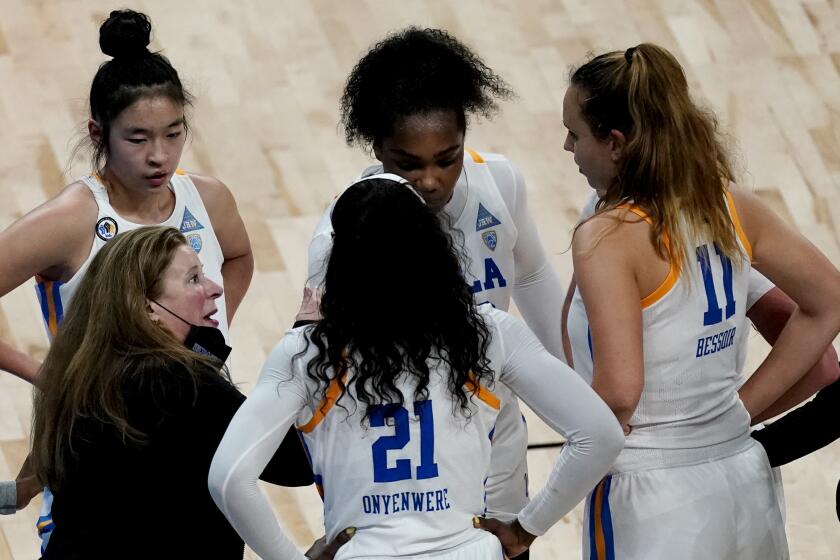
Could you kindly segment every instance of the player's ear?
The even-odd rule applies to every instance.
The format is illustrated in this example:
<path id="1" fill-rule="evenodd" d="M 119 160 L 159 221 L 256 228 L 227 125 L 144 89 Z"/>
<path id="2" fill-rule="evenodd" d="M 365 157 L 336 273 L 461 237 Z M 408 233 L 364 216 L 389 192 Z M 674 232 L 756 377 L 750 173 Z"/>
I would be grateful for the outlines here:
<path id="1" fill-rule="evenodd" d="M 617 129 L 612 129 L 609 134 L 608 139 L 611 148 L 610 155 L 613 162 L 617 162 L 622 157 L 624 149 L 626 145 L 626 138 L 623 132 Z"/>
<path id="2" fill-rule="evenodd" d="M 102 128 L 98 122 L 93 119 L 89 119 L 87 125 L 88 133 L 91 140 L 95 146 L 99 146 L 102 141 L 103 137 L 103 132 Z"/>

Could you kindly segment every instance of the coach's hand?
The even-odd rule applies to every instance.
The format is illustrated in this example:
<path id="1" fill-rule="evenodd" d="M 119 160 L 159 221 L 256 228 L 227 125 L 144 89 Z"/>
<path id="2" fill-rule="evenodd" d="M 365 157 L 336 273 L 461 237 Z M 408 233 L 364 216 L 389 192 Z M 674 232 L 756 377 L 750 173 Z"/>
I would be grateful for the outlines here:
<path id="1" fill-rule="evenodd" d="M 355 533 L 356 529 L 351 527 L 344 530 L 339 533 L 331 543 L 326 543 L 326 535 L 314 542 L 312 546 L 305 554 L 306 557 L 312 560 L 332 560 L 339 548 L 349 541 Z"/>
<path id="2" fill-rule="evenodd" d="M 518 556 L 526 551 L 537 537 L 529 533 L 523 529 L 517 520 L 507 523 L 496 519 L 479 517 L 473 517 L 473 523 L 474 527 L 483 529 L 494 534 L 500 541 L 507 557 L 511 558 Z"/>

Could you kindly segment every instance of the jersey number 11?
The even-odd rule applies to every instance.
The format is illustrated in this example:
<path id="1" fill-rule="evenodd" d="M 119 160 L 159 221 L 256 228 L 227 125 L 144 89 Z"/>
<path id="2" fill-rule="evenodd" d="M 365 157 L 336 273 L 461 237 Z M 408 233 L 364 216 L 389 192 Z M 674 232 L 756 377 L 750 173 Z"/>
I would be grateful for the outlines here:
<path id="1" fill-rule="evenodd" d="M 708 309 L 704 314 L 704 326 L 714 325 L 723 321 L 723 309 L 719 306 L 713 278 L 709 252 L 707 244 L 696 248 L 697 257 L 702 275 L 707 299 Z M 736 304 L 733 294 L 733 266 L 729 258 L 721 252 L 715 244 L 715 251 L 720 258 L 723 274 L 723 283 L 726 301 L 725 316 L 727 320 L 735 314 Z"/>

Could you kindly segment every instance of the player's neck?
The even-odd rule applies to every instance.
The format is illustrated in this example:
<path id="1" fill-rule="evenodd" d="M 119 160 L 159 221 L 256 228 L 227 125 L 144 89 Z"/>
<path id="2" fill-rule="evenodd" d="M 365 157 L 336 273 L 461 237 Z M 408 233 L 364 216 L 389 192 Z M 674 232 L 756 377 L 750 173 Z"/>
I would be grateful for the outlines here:
<path id="1" fill-rule="evenodd" d="M 440 213 L 449 216 L 453 222 L 458 219 L 463 212 L 466 206 L 468 189 L 467 181 L 464 180 L 466 171 L 464 169 L 453 190 L 452 195 L 447 203 L 441 208 Z"/>
<path id="2" fill-rule="evenodd" d="M 124 218 L 136 223 L 152 225 L 161 223 L 168 219 L 174 209 L 175 196 L 170 184 L 166 184 L 165 188 L 157 189 L 153 192 L 131 188 L 126 186 L 112 173 L 106 168 L 104 172 L 100 177 L 107 191 L 110 205 Z"/>

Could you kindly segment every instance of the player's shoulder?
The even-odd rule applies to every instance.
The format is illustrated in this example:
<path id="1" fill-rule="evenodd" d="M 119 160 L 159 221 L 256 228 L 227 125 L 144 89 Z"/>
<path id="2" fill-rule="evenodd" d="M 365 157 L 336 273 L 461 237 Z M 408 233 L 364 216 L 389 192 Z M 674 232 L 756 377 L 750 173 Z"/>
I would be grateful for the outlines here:
<path id="1" fill-rule="evenodd" d="M 747 232 L 752 231 L 754 226 L 762 224 L 767 212 L 767 208 L 757 195 L 749 190 L 734 183 L 729 183 L 727 191 L 727 202 L 730 215 L 737 228 L 741 228 Z"/>
<path id="2" fill-rule="evenodd" d="M 491 166 L 500 166 L 509 165 L 510 163 L 507 157 L 502 154 L 477 150 L 470 147 L 464 147 L 464 153 L 465 161 L 475 164 L 483 164 Z"/>
<path id="3" fill-rule="evenodd" d="M 328 203 L 315 226 L 312 237 L 314 238 L 326 236 L 329 236 L 330 244 L 331 245 L 332 236 L 331 235 L 333 231 L 331 217 L 337 200 L 340 195 L 340 193 Z"/>
<path id="4" fill-rule="evenodd" d="M 487 302 L 478 306 L 479 311 L 490 334 L 490 341 L 489 354 L 499 359 L 503 356 L 509 355 L 522 345 L 538 344 L 536 337 L 522 320 L 508 312 L 496 308 Z"/>
<path id="5" fill-rule="evenodd" d="M 64 277 L 70 269 L 75 270 L 89 252 L 95 229 L 99 212 L 97 203 L 91 191 L 82 181 L 67 186 L 55 196 L 24 215 L 0 233 L 0 244 L 5 249 L 9 262 L 30 274 L 42 273 L 50 277 Z"/>
<path id="6" fill-rule="evenodd" d="M 650 244 L 650 226 L 644 218 L 627 207 L 620 207 L 598 212 L 582 221 L 575 230 L 572 241 L 572 249 L 573 255 L 585 255 L 594 253 L 633 254 L 642 250 Z"/>
<path id="7" fill-rule="evenodd" d="M 526 192 L 523 175 L 518 167 L 503 154 L 476 151 L 465 147 L 465 167 L 468 173 L 484 166 L 489 172 L 493 180 L 488 185 L 493 185 L 500 193 L 509 209 L 513 211 L 518 201 L 524 197 Z M 482 185 L 482 181 L 470 181 L 475 185 Z"/>
<path id="8" fill-rule="evenodd" d="M 340 191 L 336 192 L 325 208 L 316 226 L 313 237 L 328 234 L 332 232 L 331 216 L 337 201 L 343 193 L 353 185 L 364 179 L 378 175 L 386 175 L 395 180 L 399 177 L 392 174 L 385 174 L 381 162 L 367 167 L 354 179 L 345 185 Z"/>
<path id="9" fill-rule="evenodd" d="M 375 175 L 382 174 L 384 170 L 382 163 L 377 162 L 376 164 L 373 164 L 365 168 L 353 182 L 354 183 L 362 179 Z"/>
<path id="10" fill-rule="evenodd" d="M 309 338 L 314 327 L 314 324 L 311 323 L 287 329 L 282 339 L 278 343 L 276 347 L 286 352 L 290 352 L 295 354 L 308 351 L 311 346 L 313 346 Z"/>
<path id="11" fill-rule="evenodd" d="M 98 214 L 98 207 L 92 191 L 80 180 L 69 184 L 60 191 L 57 195 L 29 213 L 21 220 L 32 220 L 40 223 L 49 222 L 51 231 L 55 234 L 55 229 L 60 229 L 62 235 L 75 231 L 80 231 L 88 232 L 95 222 Z"/>
<path id="12" fill-rule="evenodd" d="M 61 208 L 71 210 L 89 209 L 96 208 L 96 202 L 93 194 L 90 188 L 81 180 L 77 180 L 67 185 L 54 197 L 45 203 L 45 206 Z"/>
<path id="13" fill-rule="evenodd" d="M 220 180 L 212 176 L 200 174 L 184 171 L 179 169 L 176 173 L 176 176 L 183 177 L 191 181 L 207 207 L 216 206 L 220 204 L 225 204 L 233 201 L 233 195 L 229 188 Z"/>
<path id="14" fill-rule="evenodd" d="M 509 313 L 497 308 L 489 302 L 484 302 L 476 307 L 485 324 L 491 332 L 498 331 L 504 327 L 514 317 Z"/>
<path id="15" fill-rule="evenodd" d="M 308 341 L 308 333 L 311 331 L 312 325 L 305 325 L 295 328 L 288 329 L 277 343 L 269 354 L 266 360 L 266 368 L 285 370 L 290 369 L 294 361 L 315 350 L 315 346 Z"/>

